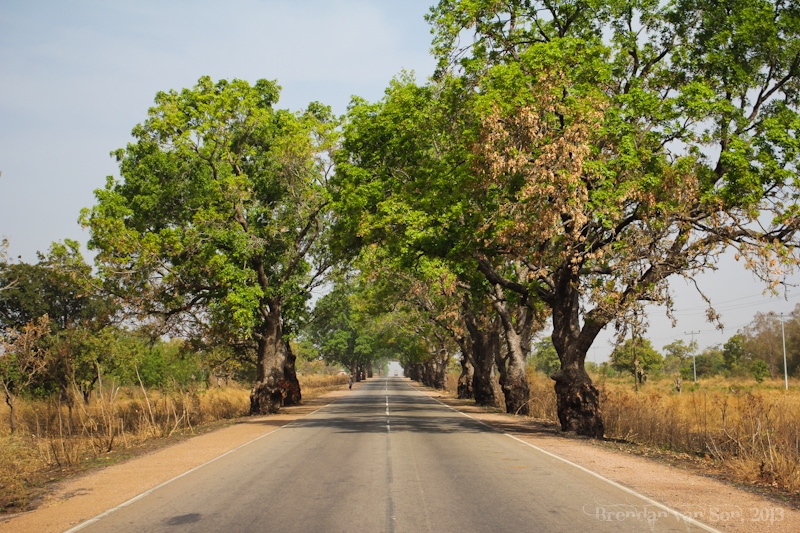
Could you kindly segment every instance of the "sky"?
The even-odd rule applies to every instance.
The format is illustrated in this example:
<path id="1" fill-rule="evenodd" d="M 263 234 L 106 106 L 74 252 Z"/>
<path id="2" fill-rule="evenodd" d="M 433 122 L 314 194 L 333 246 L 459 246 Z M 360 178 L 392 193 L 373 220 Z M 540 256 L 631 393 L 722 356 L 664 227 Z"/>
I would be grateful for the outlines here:
<path id="1" fill-rule="evenodd" d="M 344 114 L 353 94 L 374 102 L 380 99 L 390 80 L 404 70 L 414 71 L 422 83 L 433 71 L 435 63 L 429 52 L 431 36 L 424 16 L 435 0 L 170 0 L 0 0 L 0 238 L 9 239 L 9 258 L 35 264 L 37 251 L 46 252 L 52 242 L 73 239 L 85 244 L 89 235 L 76 223 L 81 209 L 94 205 L 93 190 L 103 187 L 107 175 L 119 177 L 118 167 L 108 153 L 129 143 L 131 128 L 144 120 L 157 92 L 192 87 L 202 75 L 213 79 L 276 80 L 283 89 L 278 107 L 298 111 L 314 100 L 331 106 L 336 114 Z M 800 301 L 800 289 L 792 289 L 780 298 L 764 297 L 761 287 L 745 269 L 726 256 L 717 272 L 702 277 L 700 283 L 721 313 L 726 327 L 721 333 L 705 321 L 705 304 L 681 279 L 673 283 L 679 324 L 674 329 L 659 311 L 651 312 L 649 337 L 657 349 L 676 339 L 696 340 L 701 347 L 722 344 L 758 312 L 789 313 Z M 590 352 L 590 358 L 603 360 L 610 350 L 606 333 Z M 786 280 L 800 285 L 800 275 Z"/>

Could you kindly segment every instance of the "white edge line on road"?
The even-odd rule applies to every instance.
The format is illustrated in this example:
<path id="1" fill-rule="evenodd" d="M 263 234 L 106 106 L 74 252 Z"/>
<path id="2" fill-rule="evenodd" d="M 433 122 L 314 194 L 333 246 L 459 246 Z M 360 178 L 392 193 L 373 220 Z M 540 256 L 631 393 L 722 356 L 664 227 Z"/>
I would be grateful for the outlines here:
<path id="1" fill-rule="evenodd" d="M 696 520 L 680 512 L 639 493 L 578 464 L 568 460 L 508 433 L 501 433 L 501 434 L 548 456 L 563 462 L 597 478 L 625 492 L 643 500 L 648 503 L 671 514 L 680 520 L 698 527 L 711 533 L 722 533 L 721 531 Z M 499 433 L 500 433 L 496 428 L 468 414 L 458 410 L 446 404 L 435 398 L 430 398 L 443 406 Z"/>
<path id="2" fill-rule="evenodd" d="M 272 434 L 291 425 L 294 420 L 269 432 L 261 435 L 226 452 L 208 461 L 170 479 L 108 510 L 85 521 L 70 529 L 63 532 L 66 533 L 74 533 L 84 528 L 97 522 L 103 518 L 123 508 L 128 506 L 160 489 L 167 485 L 215 462 Z M 336 400 L 319 408 L 299 418 L 304 418 L 332 405 Z"/>
<path id="3" fill-rule="evenodd" d="M 548 451 L 508 433 L 503 433 L 504 436 L 508 437 L 541 453 L 563 462 L 569 465 L 595 477 L 625 492 L 643 500 L 649 504 L 666 511 L 685 523 L 689 523 L 707 531 L 713 533 L 723 533 L 718 530 L 654 500 L 612 480 L 605 477 L 591 470 Z"/>

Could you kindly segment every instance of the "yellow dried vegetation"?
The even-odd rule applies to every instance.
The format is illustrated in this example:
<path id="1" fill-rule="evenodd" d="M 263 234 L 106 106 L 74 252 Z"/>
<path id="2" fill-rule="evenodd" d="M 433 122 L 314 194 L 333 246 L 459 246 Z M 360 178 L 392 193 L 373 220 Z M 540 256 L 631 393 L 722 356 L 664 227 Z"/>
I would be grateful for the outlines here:
<path id="1" fill-rule="evenodd" d="M 698 384 L 684 384 L 682 392 L 677 392 L 672 381 L 668 379 L 648 383 L 637 392 L 629 380 L 593 377 L 601 393 L 601 406 L 607 439 L 636 445 L 646 455 L 668 454 L 670 459 L 687 459 L 694 465 L 700 464 L 731 481 L 774 489 L 784 494 L 800 495 L 800 388 L 795 384 L 787 391 L 783 389 L 783 380 L 758 384 L 755 380 L 715 378 L 703 380 Z M 556 399 L 552 380 L 545 375 L 528 368 L 531 417 L 558 423 Z M 448 375 L 448 390 L 456 392 L 458 372 Z M 497 398 L 502 401 L 502 392 L 496 387 Z"/>
<path id="2" fill-rule="evenodd" d="M 703 380 L 698 384 L 684 385 L 682 392 L 676 392 L 670 379 L 649 383 L 636 392 L 628 379 L 605 379 L 595 376 L 600 393 L 606 438 L 628 442 L 658 452 L 673 452 L 672 456 L 682 455 L 687 458 L 698 459 L 724 477 L 735 482 L 764 486 L 795 494 L 800 492 L 800 393 L 796 386 L 783 391 L 783 381 L 759 384 L 754 380 L 732 380 L 721 378 Z M 529 372 L 532 416 L 557 422 L 556 401 L 551 380 L 542 374 Z"/>
<path id="3" fill-rule="evenodd" d="M 648 385 L 637 393 L 629 385 L 609 382 L 603 384 L 601 402 L 606 428 L 606 436 L 705 459 L 725 477 L 738 482 L 767 486 L 794 493 L 800 491 L 800 394 L 796 389 L 784 390 L 776 384 L 758 384 L 754 381 L 732 381 L 716 378 L 683 388 L 681 393 L 670 389 L 667 381 Z"/>
<path id="4" fill-rule="evenodd" d="M 140 387 L 121 387 L 106 384 L 95 391 L 88 404 L 77 400 L 70 406 L 58 399 L 18 401 L 17 409 L 17 429 L 12 435 L 9 430 L 9 409 L 4 403 L 0 408 L 0 512 L 12 512 L 24 509 L 43 484 L 95 463 L 99 458 L 112 459 L 170 437 L 192 434 L 220 422 L 248 415 L 250 388 L 234 385 L 216 388 L 145 390 Z M 347 376 L 309 375 L 299 377 L 304 398 L 311 398 L 347 384 Z"/>

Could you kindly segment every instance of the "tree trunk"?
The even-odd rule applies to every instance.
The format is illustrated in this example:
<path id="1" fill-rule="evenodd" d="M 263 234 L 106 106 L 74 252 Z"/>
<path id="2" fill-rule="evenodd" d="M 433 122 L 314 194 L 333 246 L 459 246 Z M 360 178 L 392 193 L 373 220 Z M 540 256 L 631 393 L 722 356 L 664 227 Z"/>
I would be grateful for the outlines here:
<path id="1" fill-rule="evenodd" d="M 523 339 L 530 336 L 530 332 L 533 316 L 524 306 L 517 309 L 517 321 L 514 320 L 508 307 L 503 290 L 500 286 L 495 286 L 495 291 L 493 305 L 501 320 L 506 342 L 506 357 L 502 359 L 498 358 L 498 367 L 501 371 L 500 385 L 505 398 L 506 412 L 510 414 L 530 415 L 530 393 L 526 370 L 526 351 L 523 345 Z"/>
<path id="2" fill-rule="evenodd" d="M 494 407 L 498 406 L 499 402 L 495 394 L 494 386 L 495 376 L 493 358 L 490 353 L 487 357 L 476 353 L 476 363 L 473 376 L 473 391 L 475 400 L 478 405 Z"/>
<path id="3" fill-rule="evenodd" d="M 13 436 L 16 430 L 16 402 L 14 398 L 9 393 L 5 393 L 5 400 L 9 408 L 9 422 L 10 432 Z"/>
<path id="4" fill-rule="evenodd" d="M 604 438 L 604 428 L 599 403 L 599 392 L 583 368 L 573 366 L 556 371 L 551 378 L 555 381 L 555 390 L 557 397 L 557 411 L 562 431 L 568 432 L 573 431 L 580 435 L 596 438 Z"/>
<path id="5" fill-rule="evenodd" d="M 284 369 L 286 358 L 285 344 L 282 338 L 282 329 L 280 311 L 280 307 L 276 305 L 271 307 L 271 311 L 265 320 L 258 340 L 257 371 L 256 381 L 250 395 L 250 414 L 265 414 L 278 412 L 283 402 L 284 394 L 282 387 L 284 380 Z"/>
<path id="6" fill-rule="evenodd" d="M 553 328 L 552 339 L 561 363 L 561 368 L 551 376 L 555 383 L 558 416 L 563 431 L 573 431 L 580 435 L 601 439 L 605 433 L 599 401 L 599 392 L 593 384 L 584 367 L 585 359 L 588 350 L 606 322 L 597 321 L 591 316 L 585 317 L 582 329 L 580 323 L 580 295 L 574 275 L 567 269 L 558 276 L 554 300 L 550 303 L 552 311 Z"/>
<path id="7" fill-rule="evenodd" d="M 301 402 L 302 396 L 299 382 L 297 376 L 295 363 L 296 357 L 291 350 L 290 344 L 286 341 L 286 359 L 284 365 L 284 380 L 280 387 L 284 390 L 283 399 L 283 406 L 293 405 L 297 405 Z"/>
<path id="8" fill-rule="evenodd" d="M 449 364 L 450 355 L 446 350 L 442 349 L 436 357 L 434 361 L 432 376 L 432 387 L 438 390 L 446 390 L 447 386 L 447 371 Z"/>
<path id="9" fill-rule="evenodd" d="M 474 399 L 473 384 L 473 380 L 474 368 L 467 355 L 462 352 L 461 363 L 461 373 L 458 379 L 457 392 L 457 397 L 460 399 Z"/>
<path id="10" fill-rule="evenodd" d="M 495 394 L 494 385 L 495 373 L 494 375 L 495 358 L 500 346 L 498 323 L 489 319 L 484 314 L 480 320 L 469 311 L 465 315 L 465 323 L 471 339 L 474 369 L 473 376 L 473 391 L 475 400 L 478 405 L 495 407 L 499 404 Z"/>
<path id="11" fill-rule="evenodd" d="M 410 363 L 405 369 L 405 373 L 406 377 L 407 377 L 413 381 L 421 382 L 422 376 L 421 369 L 421 365 L 418 363 Z"/>
<path id="12" fill-rule="evenodd" d="M 530 415 L 530 391 L 526 373 L 524 356 L 521 360 L 518 355 L 509 352 L 506 362 L 507 366 L 503 376 L 501 377 L 500 384 L 504 395 L 507 413 L 511 414 L 526 415 Z"/>

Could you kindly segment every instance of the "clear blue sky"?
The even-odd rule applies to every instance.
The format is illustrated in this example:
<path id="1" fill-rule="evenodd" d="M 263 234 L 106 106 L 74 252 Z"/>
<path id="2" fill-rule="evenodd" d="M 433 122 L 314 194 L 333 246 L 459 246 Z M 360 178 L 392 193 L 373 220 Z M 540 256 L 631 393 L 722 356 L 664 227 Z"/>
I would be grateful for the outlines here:
<path id="1" fill-rule="evenodd" d="M 103 186 L 106 175 L 118 176 L 118 169 L 108 153 L 128 143 L 132 127 L 144 119 L 157 91 L 190 87 L 204 74 L 213 78 L 274 79 L 284 88 L 279 107 L 297 110 L 316 100 L 332 106 L 336 113 L 343 114 L 352 94 L 378 101 L 391 78 L 404 70 L 414 70 L 421 82 L 432 72 L 435 63 L 429 54 L 430 32 L 423 17 L 435 0 L 173 0 L 0 0 L 0 236 L 10 239 L 10 257 L 36 263 L 36 251 L 46 251 L 51 242 L 71 238 L 85 243 L 87 236 L 76 223 L 81 208 L 94 204 L 93 190 Z M 764 298 L 748 272 L 728 259 L 720 271 L 702 280 L 724 317 L 727 329 L 720 334 L 704 321 L 704 306 L 680 280 L 675 283 L 679 323 L 673 330 L 659 312 L 651 315 L 651 338 L 658 349 L 675 338 L 691 339 L 685 332 L 694 331 L 701 346 L 720 343 L 748 323 L 757 311 L 789 312 L 800 300 L 800 290 L 789 293 L 789 301 Z M 603 339 L 590 354 L 603 359 L 610 349 Z"/>

